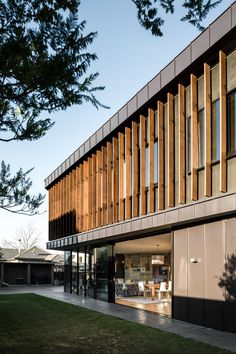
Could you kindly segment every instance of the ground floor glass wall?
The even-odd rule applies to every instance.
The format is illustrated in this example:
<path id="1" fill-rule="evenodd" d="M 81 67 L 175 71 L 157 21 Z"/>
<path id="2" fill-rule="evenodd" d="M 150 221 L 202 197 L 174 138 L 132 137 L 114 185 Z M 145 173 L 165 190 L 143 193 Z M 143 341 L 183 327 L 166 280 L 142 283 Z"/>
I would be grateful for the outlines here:
<path id="1" fill-rule="evenodd" d="M 89 297 L 110 302 L 114 301 L 114 270 L 113 245 L 106 245 L 101 247 L 85 247 L 82 249 L 78 249 L 65 252 L 65 291 L 78 294 L 85 297 Z"/>

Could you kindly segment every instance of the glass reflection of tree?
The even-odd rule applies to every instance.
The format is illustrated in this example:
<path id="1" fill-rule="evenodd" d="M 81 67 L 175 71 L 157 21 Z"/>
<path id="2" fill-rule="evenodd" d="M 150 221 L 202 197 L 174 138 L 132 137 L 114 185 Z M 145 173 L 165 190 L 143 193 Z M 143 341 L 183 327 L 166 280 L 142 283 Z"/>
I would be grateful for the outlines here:
<path id="1" fill-rule="evenodd" d="M 232 253 L 232 255 L 227 257 L 227 260 L 224 267 L 225 269 L 222 275 L 219 279 L 220 280 L 218 284 L 221 288 L 225 289 L 225 299 L 228 301 L 235 301 L 236 299 L 236 255 Z"/>

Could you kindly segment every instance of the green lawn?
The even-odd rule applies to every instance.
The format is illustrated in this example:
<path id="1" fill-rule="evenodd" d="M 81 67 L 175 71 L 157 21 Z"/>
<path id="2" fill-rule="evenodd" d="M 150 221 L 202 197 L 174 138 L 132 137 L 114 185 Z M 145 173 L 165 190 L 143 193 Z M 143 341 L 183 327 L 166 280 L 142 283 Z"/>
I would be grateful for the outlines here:
<path id="1" fill-rule="evenodd" d="M 159 353 L 194 353 L 198 354 L 209 353 L 229 353 L 229 352 L 209 346 L 193 340 L 183 338 L 179 336 L 141 325 L 126 321 L 113 317 L 47 298 L 32 294 L 24 294 L 22 295 L 0 295 L 0 353 L 19 353 L 28 354 L 47 353 L 51 354 L 56 353 L 107 353 L 136 354 L 140 353 L 145 354 L 150 353 L 154 354 Z"/>

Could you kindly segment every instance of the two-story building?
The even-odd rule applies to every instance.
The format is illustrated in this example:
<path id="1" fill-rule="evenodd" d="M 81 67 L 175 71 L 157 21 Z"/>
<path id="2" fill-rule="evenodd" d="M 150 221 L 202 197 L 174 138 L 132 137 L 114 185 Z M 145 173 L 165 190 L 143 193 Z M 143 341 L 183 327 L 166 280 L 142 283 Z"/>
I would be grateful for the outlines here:
<path id="1" fill-rule="evenodd" d="M 83 296 L 142 307 L 170 315 L 175 318 L 218 329 L 236 332 L 236 2 L 193 41 L 83 144 L 62 163 L 45 181 L 49 196 L 49 240 L 47 249 L 65 250 L 65 290 Z M 77 265 L 71 263 L 72 256 L 76 255 Z"/>

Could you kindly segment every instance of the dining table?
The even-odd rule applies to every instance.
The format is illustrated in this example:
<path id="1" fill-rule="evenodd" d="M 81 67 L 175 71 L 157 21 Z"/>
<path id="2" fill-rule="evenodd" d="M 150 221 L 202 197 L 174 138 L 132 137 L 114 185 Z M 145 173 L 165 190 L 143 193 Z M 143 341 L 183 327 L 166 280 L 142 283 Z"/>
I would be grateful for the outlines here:
<path id="1" fill-rule="evenodd" d="M 152 301 L 154 301 L 154 300 L 156 289 L 160 289 L 160 284 L 156 283 L 157 284 L 144 284 L 144 297 L 146 297 L 146 293 L 145 290 L 150 290 L 151 292 Z"/>

